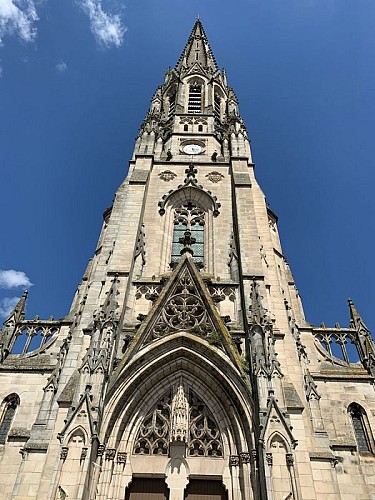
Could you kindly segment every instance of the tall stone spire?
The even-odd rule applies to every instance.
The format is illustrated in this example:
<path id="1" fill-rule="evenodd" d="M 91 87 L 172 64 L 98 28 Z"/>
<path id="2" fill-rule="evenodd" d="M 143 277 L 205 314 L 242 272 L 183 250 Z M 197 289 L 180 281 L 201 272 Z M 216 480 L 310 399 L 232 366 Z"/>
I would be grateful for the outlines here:
<path id="1" fill-rule="evenodd" d="M 195 23 L 186 45 L 176 65 L 175 69 L 179 71 L 184 68 L 189 68 L 198 62 L 204 69 L 208 69 L 212 73 L 218 70 L 217 64 L 200 19 L 198 19 Z"/>

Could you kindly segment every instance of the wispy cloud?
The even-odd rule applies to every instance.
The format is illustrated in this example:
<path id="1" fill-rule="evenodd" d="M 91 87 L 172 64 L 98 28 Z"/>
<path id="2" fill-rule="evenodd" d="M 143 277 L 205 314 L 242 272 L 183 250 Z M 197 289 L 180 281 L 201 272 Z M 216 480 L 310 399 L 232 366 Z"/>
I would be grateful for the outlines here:
<path id="1" fill-rule="evenodd" d="M 112 14 L 104 11 L 102 7 L 102 0 L 78 0 L 78 2 L 89 17 L 91 30 L 100 46 L 108 47 L 112 45 L 117 47 L 121 46 L 123 42 L 123 36 L 127 29 L 123 24 L 123 20 L 119 14 Z"/>
<path id="2" fill-rule="evenodd" d="M 61 63 L 56 64 L 56 71 L 59 73 L 64 73 L 67 69 L 68 67 L 66 63 L 62 61 Z"/>
<path id="3" fill-rule="evenodd" d="M 28 287 L 33 285 L 27 276 L 23 271 L 18 271 L 10 269 L 11 270 L 0 270 L 0 288 L 7 289 L 15 288 L 20 287 Z"/>
<path id="4" fill-rule="evenodd" d="M 20 297 L 6 297 L 0 300 L 0 317 L 2 317 L 6 318 L 13 310 L 16 305 L 20 299 Z"/>
<path id="5" fill-rule="evenodd" d="M 36 30 L 35 23 L 38 19 L 35 4 L 33 0 L 0 0 L 0 44 L 2 44 L 4 36 L 18 35 L 23 40 L 26 42 L 30 42 L 36 37 Z"/>

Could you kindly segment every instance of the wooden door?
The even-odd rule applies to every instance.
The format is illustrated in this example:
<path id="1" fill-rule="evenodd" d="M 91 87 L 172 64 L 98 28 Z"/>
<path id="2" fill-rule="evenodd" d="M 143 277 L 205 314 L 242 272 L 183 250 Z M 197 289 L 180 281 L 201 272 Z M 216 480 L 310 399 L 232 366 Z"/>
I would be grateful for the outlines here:
<path id="1" fill-rule="evenodd" d="M 133 478 L 132 482 L 126 492 L 125 500 L 168 500 L 169 496 L 168 493 L 168 489 L 163 478 Z"/>
<path id="2" fill-rule="evenodd" d="M 227 500 L 228 497 L 224 487 L 221 481 L 217 480 L 213 480 L 191 479 L 186 489 L 185 494 L 185 500 Z"/>

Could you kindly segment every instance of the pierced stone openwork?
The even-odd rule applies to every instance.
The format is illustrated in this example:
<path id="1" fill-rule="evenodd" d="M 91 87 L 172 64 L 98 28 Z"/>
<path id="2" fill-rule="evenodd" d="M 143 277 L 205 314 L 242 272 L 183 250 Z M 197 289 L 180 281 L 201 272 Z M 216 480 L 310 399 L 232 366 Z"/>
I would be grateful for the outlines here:
<path id="1" fill-rule="evenodd" d="M 186 268 L 179 278 L 170 297 L 163 308 L 153 328 L 153 339 L 160 338 L 177 331 L 190 331 L 204 338 L 215 330 L 191 275 Z"/>
<path id="2" fill-rule="evenodd" d="M 347 329 L 338 329 L 316 328 L 312 331 L 315 338 L 328 354 L 332 361 L 339 360 L 345 364 L 356 363 L 360 361 L 356 336 L 354 331 Z"/>
<path id="3" fill-rule="evenodd" d="M 173 397 L 171 391 L 158 401 L 154 407 L 144 419 L 138 432 L 134 448 L 134 454 L 151 455 L 167 455 L 169 443 L 176 440 L 186 442 L 188 457 L 223 457 L 223 446 L 220 431 L 212 414 L 205 403 L 190 389 L 188 399 L 184 387 L 181 383 L 176 389 Z"/>
<path id="4" fill-rule="evenodd" d="M 168 455 L 168 447 L 170 426 L 171 406 L 171 393 L 170 393 L 159 400 L 153 409 L 145 418 L 139 430 L 134 449 L 134 454 L 153 455 Z"/>
<path id="5" fill-rule="evenodd" d="M 190 431 L 189 456 L 200 456 L 223 457 L 223 449 L 219 430 L 211 412 L 202 400 L 195 395 L 193 391 L 190 391 Z"/>

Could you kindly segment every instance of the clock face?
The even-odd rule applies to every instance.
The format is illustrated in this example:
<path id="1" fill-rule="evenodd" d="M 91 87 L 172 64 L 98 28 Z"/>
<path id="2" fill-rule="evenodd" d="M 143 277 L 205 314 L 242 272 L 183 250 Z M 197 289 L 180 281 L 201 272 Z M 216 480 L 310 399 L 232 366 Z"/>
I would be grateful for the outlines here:
<path id="1" fill-rule="evenodd" d="M 202 147 L 198 144 L 188 144 L 183 147 L 183 150 L 185 154 L 193 155 L 198 154 L 202 152 Z"/>

